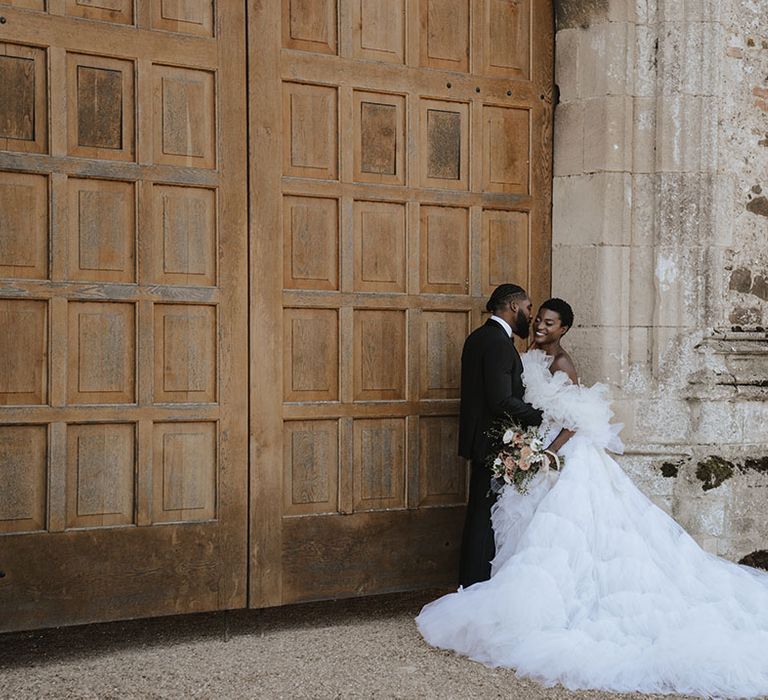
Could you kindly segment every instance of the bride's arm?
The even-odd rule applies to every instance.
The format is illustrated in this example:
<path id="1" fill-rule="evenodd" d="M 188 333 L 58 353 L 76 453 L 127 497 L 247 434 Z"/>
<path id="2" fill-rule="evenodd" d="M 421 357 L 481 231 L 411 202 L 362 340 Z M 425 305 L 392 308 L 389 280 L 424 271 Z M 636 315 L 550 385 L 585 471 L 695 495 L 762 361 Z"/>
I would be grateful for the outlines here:
<path id="1" fill-rule="evenodd" d="M 561 354 L 554 360 L 550 366 L 550 370 L 552 374 L 558 371 L 562 371 L 566 373 L 573 384 L 578 384 L 578 378 L 575 366 L 570 358 L 567 354 Z M 558 434 L 552 442 L 546 449 L 553 452 L 557 453 L 576 432 L 563 428 Z"/>

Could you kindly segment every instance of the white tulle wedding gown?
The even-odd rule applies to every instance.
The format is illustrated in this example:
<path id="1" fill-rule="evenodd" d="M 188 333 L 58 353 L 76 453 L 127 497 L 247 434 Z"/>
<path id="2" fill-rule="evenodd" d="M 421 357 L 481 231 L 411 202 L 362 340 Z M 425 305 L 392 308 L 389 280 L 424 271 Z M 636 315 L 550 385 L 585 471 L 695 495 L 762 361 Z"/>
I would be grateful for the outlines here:
<path id="1" fill-rule="evenodd" d="M 675 692 L 710 697 L 753 697 L 768 694 L 768 574 L 715 557 L 703 551 L 679 525 L 643 495 L 605 450 L 620 449 L 603 387 L 574 387 L 563 372 L 548 373 L 549 358 L 538 349 L 523 355 L 526 400 L 542 410 L 553 435 L 562 425 L 578 431 L 562 450 L 566 460 L 562 473 L 537 474 L 526 496 L 505 486 L 491 514 L 497 549 L 491 579 L 443 597 L 425 606 L 416 620 L 420 631 L 430 645 L 452 650 L 489 665 L 510 667 L 549 686 L 561 682 L 565 687 L 665 693 Z"/>

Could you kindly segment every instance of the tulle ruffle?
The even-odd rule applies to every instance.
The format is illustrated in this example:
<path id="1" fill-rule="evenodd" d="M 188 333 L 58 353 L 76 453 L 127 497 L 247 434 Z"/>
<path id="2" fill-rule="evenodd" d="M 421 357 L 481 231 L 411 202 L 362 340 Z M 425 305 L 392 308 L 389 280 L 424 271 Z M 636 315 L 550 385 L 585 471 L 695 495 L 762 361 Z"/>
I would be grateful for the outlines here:
<path id="1" fill-rule="evenodd" d="M 522 355 L 523 379 L 526 389 L 524 398 L 528 403 L 545 412 L 545 428 L 555 425 L 577 431 L 581 437 L 589 440 L 597 447 L 611 450 L 616 453 L 623 453 L 623 445 L 618 436 L 622 426 L 618 424 L 610 424 L 613 414 L 608 397 L 608 386 L 598 383 L 590 387 L 573 384 L 566 373 L 561 371 L 551 374 L 549 368 L 552 358 L 539 349 L 533 349 Z"/>

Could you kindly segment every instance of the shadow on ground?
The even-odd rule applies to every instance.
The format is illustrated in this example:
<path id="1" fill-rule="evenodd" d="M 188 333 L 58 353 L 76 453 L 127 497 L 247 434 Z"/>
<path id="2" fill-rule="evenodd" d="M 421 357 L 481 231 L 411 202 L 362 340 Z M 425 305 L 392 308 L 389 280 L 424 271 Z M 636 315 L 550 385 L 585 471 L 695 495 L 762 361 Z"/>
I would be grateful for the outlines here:
<path id="1" fill-rule="evenodd" d="M 35 631 L 0 634 L 0 669 L 21 668 L 47 661 L 61 662 L 112 654 L 119 651 L 171 646 L 206 641 L 224 641 L 243 636 L 256 636 L 307 629 L 344 628 L 402 616 L 415 617 L 423 605 L 448 591 L 442 590 L 423 590 L 414 592 L 316 602 L 261 609 L 222 611 L 44 629 Z"/>

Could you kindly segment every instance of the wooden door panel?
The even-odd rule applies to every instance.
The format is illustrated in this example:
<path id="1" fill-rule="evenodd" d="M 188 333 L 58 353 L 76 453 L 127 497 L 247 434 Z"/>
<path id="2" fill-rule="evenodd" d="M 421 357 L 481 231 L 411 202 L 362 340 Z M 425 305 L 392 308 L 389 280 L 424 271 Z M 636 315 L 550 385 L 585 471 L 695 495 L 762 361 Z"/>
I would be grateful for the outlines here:
<path id="1" fill-rule="evenodd" d="M 5 425 L 0 428 L 0 533 L 22 533 L 39 531 L 45 529 L 46 503 L 46 482 L 48 443 L 48 435 L 44 425 Z"/>
<path id="2" fill-rule="evenodd" d="M 11 278 L 23 278 L 44 279 L 48 273 L 48 178 L 43 175 L 9 172 L 0 172 L 0 230 L 4 231 L 0 243 L 0 276 Z"/>
<path id="3" fill-rule="evenodd" d="M 497 77 L 529 79 L 532 55 L 531 36 L 531 0 L 484 0 L 484 14 L 482 23 L 483 45 L 483 73 Z"/>
<path id="4" fill-rule="evenodd" d="M 37 13 L 6 6 L 0 32 L 0 555 L 0 631 L 241 606 L 246 603 L 247 381 L 247 253 L 246 222 L 244 5 L 206 0 L 80 0 L 48 3 Z"/>
<path id="5" fill-rule="evenodd" d="M 251 128 L 251 338 L 253 463 L 251 477 L 251 605 L 256 606 L 454 583 L 467 484 L 467 464 L 456 456 L 461 346 L 468 332 L 481 322 L 486 296 L 499 282 L 519 282 L 539 301 L 549 291 L 552 55 L 551 3 L 526 0 L 285 0 L 279 3 L 258 3 L 249 17 Z"/>
<path id="6" fill-rule="evenodd" d="M 352 28 L 353 56 L 356 58 L 397 63 L 403 63 L 405 55 L 405 0 L 352 0 Z"/>
<path id="7" fill-rule="evenodd" d="M 47 359 L 49 345 L 48 328 L 48 304 L 42 300 L 10 299 L 0 299 L 0 367 L 3 371 L 0 375 L 0 405 L 42 405 L 48 402 Z"/>
<path id="8" fill-rule="evenodd" d="M 38 153 L 46 152 L 48 145 L 47 114 L 47 71 L 45 51 L 39 47 L 16 43 L 0 43 L 0 149 L 5 150 Z"/>

